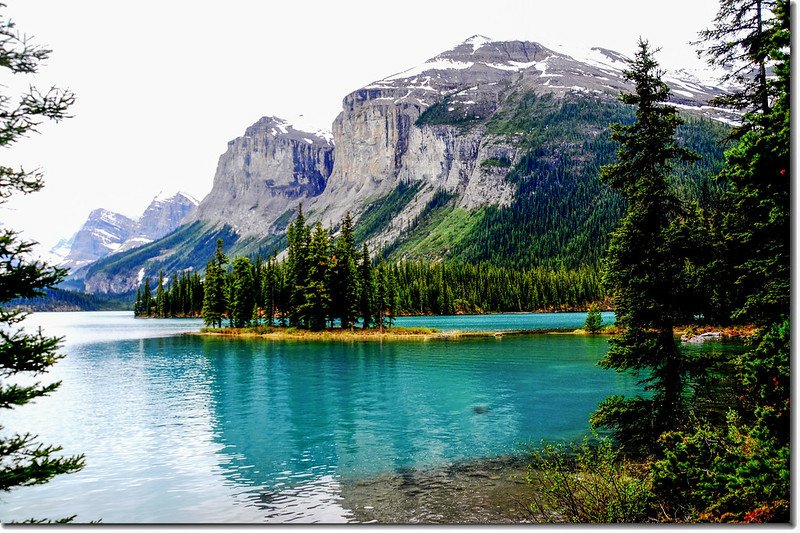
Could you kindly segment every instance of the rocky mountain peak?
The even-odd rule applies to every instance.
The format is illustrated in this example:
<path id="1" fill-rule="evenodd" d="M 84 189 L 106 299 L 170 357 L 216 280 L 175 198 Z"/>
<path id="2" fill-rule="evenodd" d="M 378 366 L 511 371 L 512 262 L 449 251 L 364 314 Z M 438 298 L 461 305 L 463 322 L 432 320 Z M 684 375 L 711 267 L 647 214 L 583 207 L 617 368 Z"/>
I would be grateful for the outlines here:
<path id="1" fill-rule="evenodd" d="M 106 256 L 118 250 L 131 235 L 137 223 L 126 216 L 104 209 L 100 208 L 91 211 L 87 220 L 80 229 L 72 238 L 70 248 L 62 265 L 71 268 L 79 267 Z"/>
<path id="2" fill-rule="evenodd" d="M 260 134 L 276 138 L 305 142 L 309 144 L 320 144 L 325 145 L 331 143 L 332 137 L 331 132 L 321 129 L 309 128 L 304 122 L 302 114 L 295 120 L 289 120 L 273 116 L 264 116 L 245 130 L 244 137 L 253 137 Z"/>
<path id="3" fill-rule="evenodd" d="M 275 224 L 281 224 L 287 213 L 292 213 L 302 200 L 317 196 L 324 190 L 333 167 L 333 145 L 330 133 L 323 130 L 305 131 L 303 116 L 291 121 L 273 116 L 264 116 L 245 130 L 244 135 L 229 142 L 227 151 L 220 156 L 212 189 L 200 204 L 195 214 L 186 219 L 187 223 L 196 220 L 218 225 L 228 225 L 241 234 L 262 234 Z"/>

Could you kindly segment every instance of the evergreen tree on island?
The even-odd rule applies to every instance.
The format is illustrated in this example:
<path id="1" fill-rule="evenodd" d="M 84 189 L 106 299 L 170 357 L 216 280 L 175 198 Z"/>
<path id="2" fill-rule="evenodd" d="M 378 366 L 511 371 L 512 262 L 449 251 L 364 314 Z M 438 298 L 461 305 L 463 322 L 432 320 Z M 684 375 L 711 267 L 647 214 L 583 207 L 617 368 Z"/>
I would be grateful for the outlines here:
<path id="1" fill-rule="evenodd" d="M 336 241 L 332 261 L 331 286 L 332 313 L 334 318 L 338 318 L 342 328 L 351 328 L 358 314 L 357 283 L 357 253 L 353 231 L 353 222 L 349 210 L 342 220 L 340 234 Z"/>
<path id="2" fill-rule="evenodd" d="M 225 265 L 228 263 L 228 258 L 223 252 L 223 240 L 218 238 L 214 257 L 207 263 L 204 287 L 204 293 L 203 308 L 202 312 L 204 321 L 207 326 L 218 327 L 222 327 L 222 319 L 227 309 Z"/>
<path id="3" fill-rule="evenodd" d="M 249 324 L 253 314 L 253 310 L 255 303 L 255 282 L 252 262 L 246 257 L 239 256 L 234 259 L 230 276 L 231 280 L 230 316 L 233 327 L 240 328 L 245 327 Z"/>
<path id="4" fill-rule="evenodd" d="M 26 332 L 20 325 L 28 313 L 3 307 L 14 298 L 35 298 L 45 295 L 44 289 L 55 287 L 67 275 L 65 270 L 52 267 L 43 262 L 30 259 L 36 243 L 21 239 L 18 232 L 4 226 L 0 231 L 0 405 L 4 409 L 13 409 L 54 392 L 61 382 L 45 383 L 27 380 L 18 383 L 18 378 L 41 375 L 64 356 L 57 353 L 62 338 L 44 336 L 41 329 L 35 333 Z M 37 437 L 29 433 L 11 433 L 0 425 L 0 491 L 7 492 L 17 487 L 43 484 L 60 474 L 75 472 L 84 467 L 84 456 L 57 456 L 62 447 L 37 443 Z M 7 147 L 36 131 L 43 119 L 57 121 L 68 117 L 67 111 L 74 101 L 73 93 L 54 88 L 43 93 L 32 87 L 21 96 L 15 105 L 15 95 L 0 94 L 0 146 Z M 0 17 L 0 68 L 7 69 L 8 74 L 35 75 L 41 62 L 49 57 L 51 50 L 33 44 L 17 31 L 13 22 Z M 0 166 L 0 206 L 13 194 L 30 194 L 43 188 L 43 175 L 39 172 Z"/>
<path id="5" fill-rule="evenodd" d="M 596 333 L 600 331 L 602 327 L 602 316 L 598 308 L 595 304 L 592 304 L 589 309 L 587 313 L 587 317 L 584 325 L 584 329 L 590 333 Z"/>

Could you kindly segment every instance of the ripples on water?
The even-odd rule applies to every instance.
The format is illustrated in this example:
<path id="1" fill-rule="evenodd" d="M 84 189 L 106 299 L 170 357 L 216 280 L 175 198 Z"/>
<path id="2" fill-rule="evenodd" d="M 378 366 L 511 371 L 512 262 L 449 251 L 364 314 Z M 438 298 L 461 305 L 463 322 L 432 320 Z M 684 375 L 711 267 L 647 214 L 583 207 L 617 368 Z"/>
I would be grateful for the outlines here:
<path id="1" fill-rule="evenodd" d="M 87 467 L 79 473 L 60 477 L 43 486 L 18 489 L 1 498 L 0 517 L 4 521 L 78 514 L 78 521 L 101 519 L 105 522 L 189 522 L 496 521 L 516 515 L 508 496 L 520 487 L 508 477 L 513 470 L 481 460 L 519 452 L 521 443 L 576 438 L 586 431 L 588 416 L 605 395 L 635 391 L 632 380 L 594 366 L 607 347 L 605 338 L 550 335 L 481 339 L 458 342 L 324 343 L 205 338 L 173 334 L 199 328 L 199 321 L 139 320 L 117 313 L 34 314 L 49 334 L 67 334 L 66 357 L 48 377 L 64 381 L 54 396 L 11 413 L 3 425 L 40 434 L 42 442 L 63 444 L 66 453 L 86 453 Z M 495 329 L 490 316 L 481 329 Z"/>

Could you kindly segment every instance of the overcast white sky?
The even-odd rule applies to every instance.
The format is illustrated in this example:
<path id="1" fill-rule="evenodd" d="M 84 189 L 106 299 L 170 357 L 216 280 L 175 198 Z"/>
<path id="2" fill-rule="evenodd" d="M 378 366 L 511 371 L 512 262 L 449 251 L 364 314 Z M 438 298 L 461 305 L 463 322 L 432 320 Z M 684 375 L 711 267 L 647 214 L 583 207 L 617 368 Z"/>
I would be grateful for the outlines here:
<path id="1" fill-rule="evenodd" d="M 35 79 L 37 86 L 56 85 L 74 90 L 78 99 L 71 119 L 41 128 L 41 133 L 0 152 L 1 163 L 40 167 L 45 171 L 46 189 L 0 207 L 0 221 L 49 247 L 78 229 L 92 209 L 102 207 L 137 217 L 157 193 L 184 190 L 200 200 L 210 191 L 218 157 L 229 142 L 264 114 L 290 118 L 299 114 L 326 130 L 340 110 L 342 97 L 363 85 L 418 64 L 477 33 L 499 40 L 516 39 L 588 47 L 601 46 L 631 54 L 640 35 L 663 49 L 658 57 L 665 67 L 699 64 L 689 43 L 712 21 L 718 6 L 717 0 L 673 0 L 669 2 L 630 0 L 516 1 L 512 0 L 367 2 L 350 0 L 264 2 L 237 0 L 210 2 L 139 0 L 132 2 L 40 0 L 9 0 L 3 14 L 17 22 L 18 28 L 54 50 L 50 60 Z M 7 85 L 9 74 L 3 69 L 0 84 Z"/>

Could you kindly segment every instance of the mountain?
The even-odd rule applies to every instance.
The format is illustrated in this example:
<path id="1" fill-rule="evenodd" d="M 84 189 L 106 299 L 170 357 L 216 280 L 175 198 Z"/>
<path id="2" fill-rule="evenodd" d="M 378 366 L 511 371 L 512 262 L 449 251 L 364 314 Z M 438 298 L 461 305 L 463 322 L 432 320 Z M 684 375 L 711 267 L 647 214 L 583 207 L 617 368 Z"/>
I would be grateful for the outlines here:
<path id="1" fill-rule="evenodd" d="M 189 194 L 182 192 L 178 192 L 172 196 L 168 196 L 162 193 L 156 196 L 137 221 L 131 237 L 127 239 L 119 249 L 118 252 L 126 251 L 161 238 L 178 227 L 182 221 L 193 213 L 198 206 L 198 201 Z"/>
<path id="2" fill-rule="evenodd" d="M 71 239 L 69 250 L 60 266 L 76 270 L 99 259 L 119 250 L 123 245 L 133 234 L 136 222 L 125 216 L 105 209 L 95 209 L 90 214 L 87 220 Z"/>
<path id="3" fill-rule="evenodd" d="M 83 290 L 82 280 L 88 267 L 97 261 L 113 254 L 122 253 L 161 238 L 178 227 L 186 216 L 190 215 L 197 207 L 199 202 L 186 193 L 179 192 L 171 196 L 160 194 L 156 196 L 138 219 L 133 220 L 123 215 L 104 209 L 96 209 L 91 212 L 87 220 L 71 238 L 61 240 L 48 252 L 48 261 L 61 267 L 70 268 L 70 274 L 63 287 Z"/>
<path id="4" fill-rule="evenodd" d="M 301 202 L 320 195 L 325 189 L 334 165 L 333 148 L 330 135 L 325 132 L 309 133 L 295 129 L 294 125 L 278 117 L 264 117 L 244 131 L 244 135 L 229 142 L 227 151 L 220 156 L 211 191 L 200 204 L 194 215 L 188 218 L 187 222 L 201 221 L 211 224 L 228 224 L 241 234 L 260 235 L 282 231 L 288 222 L 288 218 Z"/>
<path id="5" fill-rule="evenodd" d="M 182 227 L 163 239 L 94 263 L 86 276 L 86 289 L 92 292 L 129 291 L 145 276 L 155 279 L 159 269 L 203 268 L 218 237 L 224 239 L 228 253 L 268 253 L 282 249 L 285 229 L 301 201 L 309 219 L 336 226 L 347 209 L 357 218 L 357 239 L 392 259 L 421 257 L 560 267 L 595 263 L 622 208 L 619 198 L 596 179 L 599 167 L 613 160 L 616 146 L 609 139 L 609 123 L 633 121 L 633 111 L 618 101 L 618 92 L 634 90 L 622 75 L 627 58 L 613 51 L 597 47 L 580 53 L 523 41 L 497 41 L 477 35 L 418 66 L 376 81 L 347 95 L 332 128 L 332 136 L 306 132 L 277 117 L 265 117 L 246 130 L 245 135 L 232 141 L 219 161 L 212 190 Z M 708 100 L 725 92 L 703 72 L 668 72 L 664 78 L 673 90 L 673 102 L 688 118 L 679 135 L 705 157 L 700 164 L 680 168 L 676 185 L 688 198 L 698 195 L 723 157 L 719 142 L 738 115 L 708 106 Z"/>

